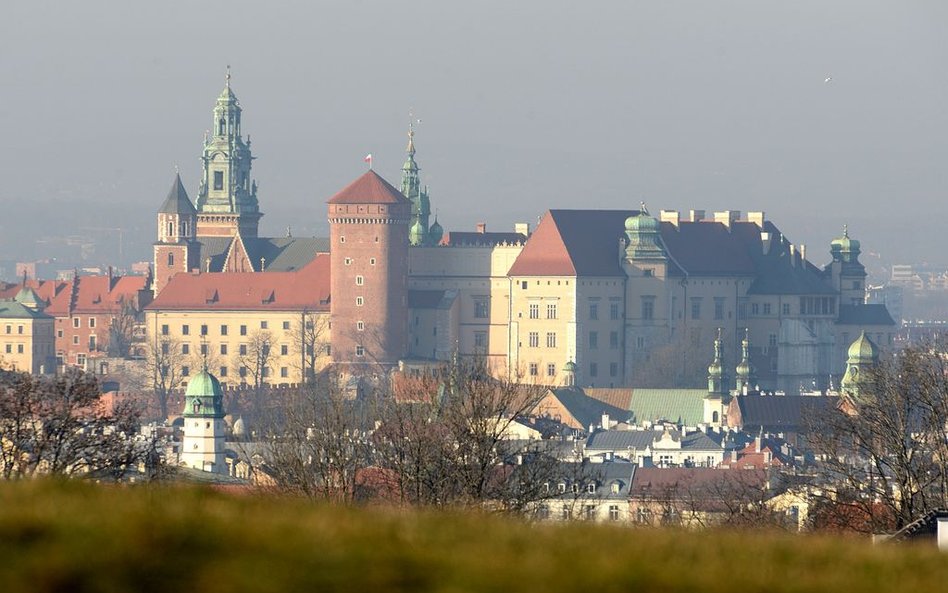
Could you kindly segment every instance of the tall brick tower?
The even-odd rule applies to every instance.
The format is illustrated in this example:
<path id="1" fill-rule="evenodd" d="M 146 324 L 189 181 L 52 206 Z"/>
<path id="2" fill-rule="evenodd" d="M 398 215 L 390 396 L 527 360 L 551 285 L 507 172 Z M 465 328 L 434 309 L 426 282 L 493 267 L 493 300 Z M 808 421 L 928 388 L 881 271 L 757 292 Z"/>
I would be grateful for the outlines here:
<path id="1" fill-rule="evenodd" d="M 177 174 L 167 197 L 158 212 L 157 217 L 158 228 L 157 241 L 154 245 L 154 269 L 152 290 L 156 296 L 168 282 L 173 275 L 180 272 L 187 272 L 198 267 L 199 247 L 196 243 L 196 225 L 197 213 L 181 182 L 180 176 Z"/>
<path id="2" fill-rule="evenodd" d="M 331 350 L 334 363 L 345 366 L 360 365 L 392 366 L 408 353 L 408 234 L 411 217 L 411 201 L 371 169 L 330 199 L 328 205 L 331 245 Z"/>

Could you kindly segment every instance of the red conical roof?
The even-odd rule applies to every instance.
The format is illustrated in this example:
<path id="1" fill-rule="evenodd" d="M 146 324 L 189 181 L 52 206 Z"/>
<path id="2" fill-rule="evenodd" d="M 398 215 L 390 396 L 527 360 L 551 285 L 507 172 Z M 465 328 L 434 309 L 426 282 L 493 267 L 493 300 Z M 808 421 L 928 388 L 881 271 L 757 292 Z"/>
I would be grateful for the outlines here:
<path id="1" fill-rule="evenodd" d="M 408 203 L 408 199 L 394 187 L 371 169 L 336 194 L 327 202 L 331 204 L 385 204 Z"/>

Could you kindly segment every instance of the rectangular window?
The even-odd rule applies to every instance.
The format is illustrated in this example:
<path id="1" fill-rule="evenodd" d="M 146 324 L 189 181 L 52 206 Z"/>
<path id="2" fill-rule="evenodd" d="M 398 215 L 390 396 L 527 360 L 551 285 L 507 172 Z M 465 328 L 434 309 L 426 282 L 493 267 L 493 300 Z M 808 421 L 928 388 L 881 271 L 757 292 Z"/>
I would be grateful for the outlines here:
<path id="1" fill-rule="evenodd" d="M 289 330 L 291 329 L 291 325 L 289 321 L 283 321 L 282 325 L 282 329 L 285 330 Z"/>
<path id="2" fill-rule="evenodd" d="M 168 342 L 162 342 L 161 345 L 161 353 L 164 355 L 168 355 L 170 352 L 170 346 Z"/>
<path id="3" fill-rule="evenodd" d="M 88 347 L 89 351 L 95 351 L 96 349 L 96 336 L 94 335 L 90 335 L 88 341 Z"/>
<path id="4" fill-rule="evenodd" d="M 356 356 L 359 357 L 363 357 L 365 353 L 364 347 L 360 345 L 361 346 L 356 346 L 355 351 Z"/>
<path id="5" fill-rule="evenodd" d="M 20 355 L 24 353 L 24 345 L 22 344 L 18 344 L 17 347 L 17 351 Z M 94 340 L 90 342 L 90 350 L 94 350 Z"/>
<path id="6" fill-rule="evenodd" d="M 355 278 L 355 282 L 357 286 L 363 286 L 364 284 L 364 276 L 358 274 Z"/>
<path id="7" fill-rule="evenodd" d="M 214 190 L 223 190 L 224 180 L 224 175 L 223 171 L 213 171 L 213 184 Z"/>
<path id="8" fill-rule="evenodd" d="M 547 366 L 547 376 L 550 377 L 554 377 L 556 374 L 556 367 L 555 363 L 549 363 Z"/>
<path id="9" fill-rule="evenodd" d="M 223 355 L 227 355 L 228 353 L 228 348 L 227 344 L 221 344 L 220 347 L 220 354 Z"/>
<path id="10" fill-rule="evenodd" d="M 181 351 L 182 354 L 186 355 L 190 353 L 189 344 L 182 344 Z"/>
<path id="11" fill-rule="evenodd" d="M 771 303 L 763 303 L 762 307 L 763 315 L 768 316 L 772 314 L 772 307 Z"/>
<path id="12" fill-rule="evenodd" d="M 365 327 L 364 321 L 360 321 L 362 320 L 358 321 L 357 322 L 357 331 L 364 331 Z"/>
<path id="13" fill-rule="evenodd" d="M 81 322 L 80 318 L 76 317 L 74 317 L 73 320 L 73 327 L 75 328 L 79 328 L 81 324 Z"/>
<path id="14" fill-rule="evenodd" d="M 487 332 L 475 332 L 474 337 L 474 342 L 475 348 L 481 349 L 486 348 L 487 344 Z"/>
<path id="15" fill-rule="evenodd" d="M 548 332 L 546 335 L 546 344 L 547 348 L 556 348 L 556 333 L 552 332 Z"/>
<path id="16" fill-rule="evenodd" d="M 782 306 L 782 314 L 786 316 L 786 315 L 790 315 L 790 304 L 788 303 L 783 303 Z"/>
<path id="17" fill-rule="evenodd" d="M 244 379 L 247 375 L 247 369 L 244 365 L 239 368 L 239 376 Z"/>
<path id="18" fill-rule="evenodd" d="M 701 297 L 691 297 L 691 319 L 700 319 L 701 315 Z"/>
<path id="19" fill-rule="evenodd" d="M 182 325 L 182 332 L 181 330 L 182 335 L 189 335 L 189 325 Z"/>
<path id="20" fill-rule="evenodd" d="M 547 319 L 557 319 L 557 304 L 553 303 L 549 303 L 547 306 Z"/>
<path id="21" fill-rule="evenodd" d="M 655 296 L 641 296 L 641 316 L 643 320 L 654 320 L 654 312 Z"/>
<path id="22" fill-rule="evenodd" d="M 73 345 L 78 345 L 79 343 L 79 336 L 77 335 L 73 335 Z"/>
<path id="23" fill-rule="evenodd" d="M 539 319 L 539 303 L 530 303 L 529 306 L 529 319 Z"/>
<path id="24" fill-rule="evenodd" d="M 489 301 L 485 299 L 476 299 L 474 302 L 474 317 L 480 319 L 484 319 L 489 318 Z"/>
<path id="25" fill-rule="evenodd" d="M 219 370 L 219 376 L 222 377 L 227 377 L 227 368 L 226 366 L 222 366 Z"/>
<path id="26" fill-rule="evenodd" d="M 205 357 L 208 353 L 208 345 L 206 344 L 201 344 L 200 347 L 200 354 Z"/>
<path id="27" fill-rule="evenodd" d="M 227 336 L 228 334 L 228 326 L 226 325 L 221 325 L 220 328 L 220 335 L 223 336 Z"/>
<path id="28" fill-rule="evenodd" d="M 207 336 L 208 334 L 208 325 L 204 324 L 203 323 L 200 327 L 200 335 L 203 336 Z"/>
<path id="29" fill-rule="evenodd" d="M 722 320 L 724 317 L 724 311 L 725 299 L 722 297 L 714 297 L 714 320 Z"/>
<path id="30" fill-rule="evenodd" d="M 610 331 L 610 349 L 614 350 L 619 348 L 619 335 L 618 331 Z"/>
<path id="31" fill-rule="evenodd" d="M 281 367 L 280 372 L 281 379 L 282 378 L 287 378 L 289 375 L 288 371 L 288 367 Z"/>
<path id="32" fill-rule="evenodd" d="M 363 306 L 364 304 L 364 299 L 362 296 L 358 296 L 357 298 L 356 296 L 356 306 Z"/>
<path id="33" fill-rule="evenodd" d="M 538 364 L 536 363 L 529 363 L 529 374 L 534 377 L 538 376 Z"/>
<path id="34" fill-rule="evenodd" d="M 614 362 L 610 362 L 610 369 L 609 371 L 610 377 L 616 377 L 618 374 L 618 363 Z"/>
<path id="35" fill-rule="evenodd" d="M 24 326 L 22 325 L 18 325 L 17 329 L 17 333 L 22 335 L 24 332 Z"/>
<path id="36" fill-rule="evenodd" d="M 64 332 L 62 329 L 58 329 L 57 332 L 57 338 L 63 338 L 64 336 Z"/>
<path id="37" fill-rule="evenodd" d="M 89 327 L 91 328 L 95 328 L 96 326 L 96 318 L 94 317 L 90 317 L 88 321 Z"/>
<path id="38" fill-rule="evenodd" d="M 590 350 L 594 350 L 598 349 L 598 332 L 594 331 L 589 332 L 588 346 Z"/>
<path id="39" fill-rule="evenodd" d="M 768 339 L 768 347 L 770 348 L 774 348 L 776 347 L 778 342 L 777 343 L 778 338 L 777 334 L 769 334 Z"/>
<path id="40" fill-rule="evenodd" d="M 183 366 L 181 369 L 181 375 L 185 377 L 189 376 L 190 372 L 190 370 L 188 366 Z"/>
<path id="41" fill-rule="evenodd" d="M 12 353 L 12 344 L 6 344 L 5 347 L 6 353 Z"/>
<path id="42" fill-rule="evenodd" d="M 539 332 L 529 332 L 528 337 L 528 343 L 530 348 L 535 348 L 539 346 Z"/>
<path id="43" fill-rule="evenodd" d="M 263 329 L 268 329 L 268 322 L 266 321 L 260 321 L 260 328 Z"/>
<path id="44" fill-rule="evenodd" d="M 596 377 L 598 374 L 598 366 L 596 362 L 591 362 L 589 366 L 589 371 L 590 377 Z"/>
<path id="45" fill-rule="evenodd" d="M 759 305 L 758 303 L 752 303 L 751 306 L 751 313 L 754 317 L 755 316 L 759 315 L 760 310 Z"/>
<path id="46" fill-rule="evenodd" d="M 620 510 L 618 505 L 609 505 L 609 521 L 618 521 L 620 518 Z"/>
<path id="47" fill-rule="evenodd" d="M 240 344 L 239 347 L 239 355 L 246 356 L 248 351 L 246 344 Z"/>
<path id="48" fill-rule="evenodd" d="M 589 303 L 589 320 L 598 320 L 598 303 Z"/>
<path id="49" fill-rule="evenodd" d="M 6 325 L 6 333 L 8 334 L 12 334 L 12 325 Z"/>
<path id="50" fill-rule="evenodd" d="M 245 325 L 240 325 L 240 329 L 239 334 L 242 336 L 246 336 L 247 334 L 247 326 Z"/>
<path id="51" fill-rule="evenodd" d="M 614 320 L 618 320 L 620 318 L 619 303 L 617 302 L 611 302 L 610 305 L 610 319 Z"/>
<path id="52" fill-rule="evenodd" d="M 283 344 L 280 348 L 281 353 L 282 357 L 288 355 L 288 345 Z"/>

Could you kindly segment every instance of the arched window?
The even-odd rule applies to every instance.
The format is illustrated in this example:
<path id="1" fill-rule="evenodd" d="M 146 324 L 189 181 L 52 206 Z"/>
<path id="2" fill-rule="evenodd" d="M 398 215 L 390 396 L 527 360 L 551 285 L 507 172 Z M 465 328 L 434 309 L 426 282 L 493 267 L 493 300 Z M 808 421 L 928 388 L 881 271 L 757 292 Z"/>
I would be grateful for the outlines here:
<path id="1" fill-rule="evenodd" d="M 170 267 L 174 265 L 174 254 L 169 252 L 167 259 L 169 268 Z"/>
<path id="2" fill-rule="evenodd" d="M 188 234 L 188 225 L 187 221 L 183 221 L 180 223 L 181 227 L 181 234 L 186 237 Z"/>
<path id="3" fill-rule="evenodd" d="M 712 414 L 712 422 L 717 423 L 719 420 L 719 413 L 716 411 L 715 410 Z"/>
<path id="4" fill-rule="evenodd" d="M 224 118 L 221 118 L 219 122 L 219 130 L 218 134 L 220 135 L 224 135 L 225 134 L 226 124 Z"/>
<path id="5" fill-rule="evenodd" d="M 174 227 L 173 222 L 168 221 L 168 227 L 167 234 L 169 237 L 173 237 L 174 233 Z"/>

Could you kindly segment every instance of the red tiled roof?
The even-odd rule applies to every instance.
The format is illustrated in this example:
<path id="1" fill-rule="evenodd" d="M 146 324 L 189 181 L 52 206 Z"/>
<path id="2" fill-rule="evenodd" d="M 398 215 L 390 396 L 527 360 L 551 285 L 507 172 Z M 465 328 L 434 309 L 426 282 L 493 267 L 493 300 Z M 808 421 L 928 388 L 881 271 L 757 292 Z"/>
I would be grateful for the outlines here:
<path id="1" fill-rule="evenodd" d="M 577 270 L 572 259 L 564 238 L 557 223 L 557 211 L 550 210 L 543 218 L 508 272 L 508 276 L 577 276 Z"/>
<path id="2" fill-rule="evenodd" d="M 116 312 L 121 302 L 135 302 L 139 292 L 147 288 L 148 277 L 144 276 L 133 276 L 111 277 L 107 275 L 99 276 L 79 276 L 70 282 L 57 294 L 45 312 L 54 316 L 66 316 L 73 312 L 87 313 L 94 312 Z"/>
<path id="3" fill-rule="evenodd" d="M 26 281 L 26 287 L 33 289 L 40 298 L 48 304 L 52 302 L 52 299 L 68 285 L 66 281 L 50 280 L 38 280 L 30 279 Z M 12 299 L 17 295 L 23 286 L 21 282 L 15 283 L 3 283 L 0 287 L 0 298 L 5 300 Z"/>
<path id="4" fill-rule="evenodd" d="M 299 270 L 290 272 L 208 273 L 181 273 L 174 275 L 158 296 L 146 309 L 151 310 L 279 310 L 293 310 L 328 311 L 330 288 L 330 255 L 320 253 L 308 264 Z"/>
<path id="5" fill-rule="evenodd" d="M 407 203 L 408 199 L 394 187 L 371 169 L 336 194 L 327 202 L 331 204 L 384 204 Z"/>

